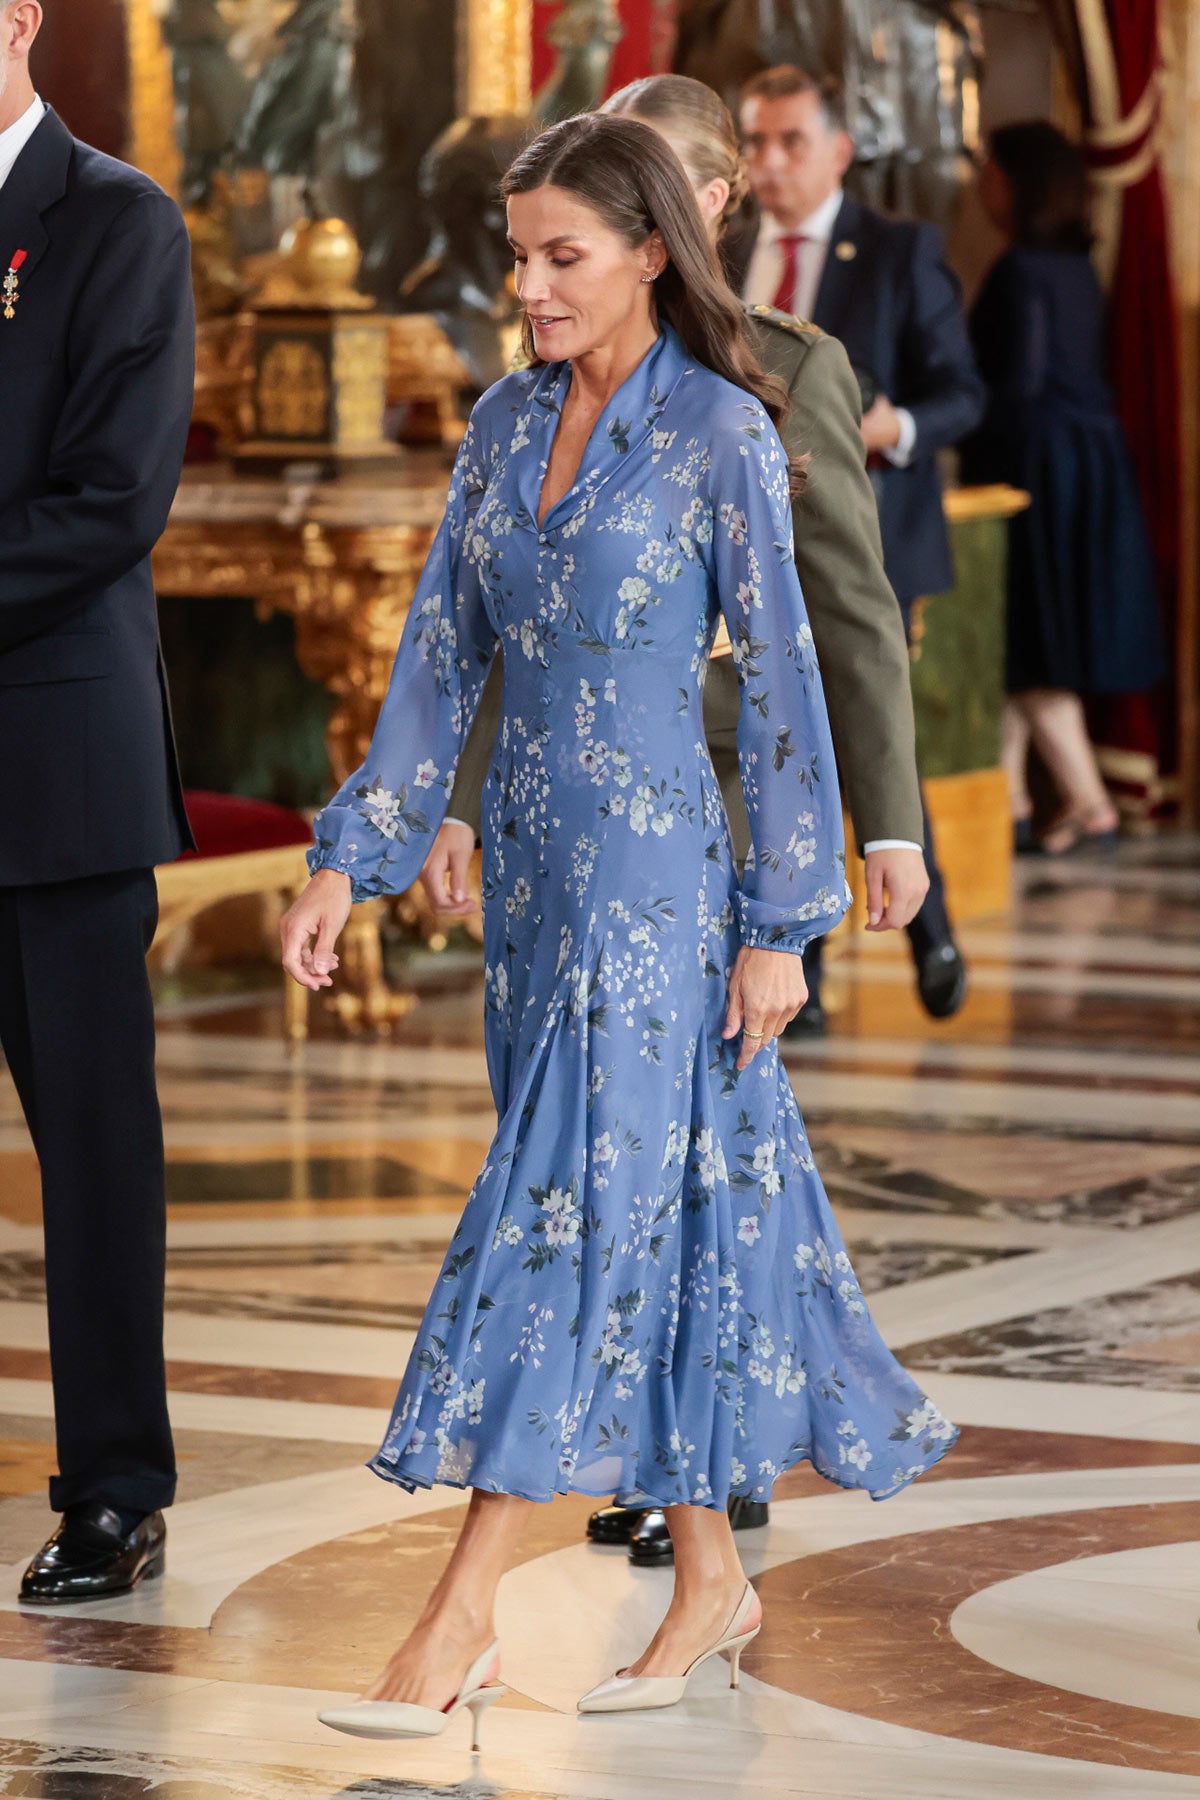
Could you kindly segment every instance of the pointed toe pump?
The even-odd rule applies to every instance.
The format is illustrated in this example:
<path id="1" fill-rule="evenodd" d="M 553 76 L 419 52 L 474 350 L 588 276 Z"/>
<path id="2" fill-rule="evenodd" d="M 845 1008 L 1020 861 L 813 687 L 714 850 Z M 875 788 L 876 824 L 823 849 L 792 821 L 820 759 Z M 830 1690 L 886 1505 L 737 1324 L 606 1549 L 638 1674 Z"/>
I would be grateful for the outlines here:
<path id="1" fill-rule="evenodd" d="M 605 1713 L 655 1709 L 673 1706 L 683 1699 L 690 1677 L 702 1663 L 726 1651 L 731 1655 L 731 1689 L 739 1686 L 741 1654 L 761 1631 L 762 1619 L 761 1607 L 753 1587 L 748 1582 L 739 1604 L 719 1639 L 700 1653 L 681 1677 L 654 1677 L 617 1674 L 595 1687 L 578 1702 L 578 1713 L 583 1714 Z"/>
<path id="2" fill-rule="evenodd" d="M 465 1707 L 472 1715 L 472 1752 L 479 1752 L 481 1720 L 487 1709 L 507 1691 L 499 1680 L 500 1644 L 494 1641 L 471 1665 L 458 1692 L 442 1710 L 403 1702 L 363 1701 L 347 1707 L 318 1713 L 319 1722 L 349 1735 L 370 1739 L 422 1738 L 440 1735 L 454 1716 Z"/>

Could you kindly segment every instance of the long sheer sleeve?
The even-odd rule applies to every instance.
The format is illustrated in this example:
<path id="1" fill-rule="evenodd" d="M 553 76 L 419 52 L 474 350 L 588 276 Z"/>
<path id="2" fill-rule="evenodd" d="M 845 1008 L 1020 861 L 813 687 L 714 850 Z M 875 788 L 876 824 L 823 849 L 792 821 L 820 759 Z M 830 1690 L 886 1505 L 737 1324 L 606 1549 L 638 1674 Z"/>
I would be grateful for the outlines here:
<path id="1" fill-rule="evenodd" d="M 453 469 L 446 510 L 414 593 L 384 702 L 366 759 L 317 817 L 309 863 L 311 870 L 331 868 L 350 875 L 354 901 L 405 890 L 417 878 L 447 809 L 454 772 L 477 709 L 497 642 L 485 608 L 480 571 L 487 549 L 473 542 L 473 525 L 487 482 L 486 438 L 476 408 Z"/>
<path id="2" fill-rule="evenodd" d="M 739 901 L 743 944 L 797 953 L 837 923 L 851 901 L 846 882 L 841 802 L 830 730 L 812 638 L 794 562 L 787 460 L 778 438 L 761 406 L 748 400 L 728 427 L 715 434 L 712 470 L 714 568 L 720 607 L 727 621 L 740 683 L 738 747 L 741 782 L 751 829 L 752 849 L 745 866 Z"/>

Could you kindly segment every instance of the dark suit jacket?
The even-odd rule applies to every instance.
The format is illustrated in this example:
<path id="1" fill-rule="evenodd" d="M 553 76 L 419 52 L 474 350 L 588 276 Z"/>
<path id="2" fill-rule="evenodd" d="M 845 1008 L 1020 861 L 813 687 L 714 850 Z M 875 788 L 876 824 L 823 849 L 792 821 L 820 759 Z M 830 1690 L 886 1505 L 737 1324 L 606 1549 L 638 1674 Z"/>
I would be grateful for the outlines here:
<path id="1" fill-rule="evenodd" d="M 17 250 L 25 250 L 13 319 L 0 319 L 0 740 L 0 886 L 53 882 L 154 865 L 191 845 L 175 758 L 150 563 L 178 482 L 192 404 L 194 339 L 189 240 L 178 207 L 147 177 L 75 140 L 49 109 L 0 190 L 0 280 Z"/>
<path id="2" fill-rule="evenodd" d="M 916 450 L 909 466 L 901 470 L 884 461 L 871 473 L 878 499 L 886 572 L 902 603 L 952 586 L 953 573 L 935 454 L 971 431 L 982 415 L 985 396 L 973 359 L 957 278 L 946 264 L 941 234 L 930 224 L 890 219 L 847 198 L 839 211 L 814 309 L 814 323 L 843 343 L 855 372 L 912 414 L 917 428 Z M 758 230 L 751 226 L 722 246 L 730 282 L 741 292 Z"/>

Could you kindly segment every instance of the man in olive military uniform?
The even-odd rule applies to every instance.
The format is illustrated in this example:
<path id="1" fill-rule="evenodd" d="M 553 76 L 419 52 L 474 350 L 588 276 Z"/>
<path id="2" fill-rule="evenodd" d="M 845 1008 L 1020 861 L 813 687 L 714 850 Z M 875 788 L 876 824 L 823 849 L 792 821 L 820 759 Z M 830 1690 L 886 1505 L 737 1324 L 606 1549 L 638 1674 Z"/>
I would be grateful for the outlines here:
<path id="1" fill-rule="evenodd" d="M 787 386 L 791 410 L 781 432 L 789 455 L 809 459 L 807 484 L 793 503 L 795 559 L 813 631 L 844 792 L 867 877 L 868 930 L 902 929 L 911 922 L 927 892 L 908 655 L 900 611 L 884 571 L 877 507 L 865 466 L 858 385 L 842 344 L 805 322 L 766 306 L 747 306 L 750 334 L 760 361 Z M 431 902 L 440 912 L 463 916 L 474 911 L 466 876 L 481 824 L 483 786 L 493 754 L 501 710 L 501 658 L 499 653 L 456 773 L 447 816 L 420 877 Z M 729 653 L 710 662 L 704 705 L 706 736 L 727 809 L 736 857 L 743 862 L 750 845 L 750 831 L 739 778 L 736 739 L 740 700 L 736 667 Z M 588 1537 L 599 1543 L 629 1543 L 631 1558 L 641 1565 L 671 1561 L 671 1542 L 662 1510 L 609 1506 L 592 1515 Z M 766 1505 L 738 1499 L 729 1508 L 736 1529 L 766 1523 Z"/>

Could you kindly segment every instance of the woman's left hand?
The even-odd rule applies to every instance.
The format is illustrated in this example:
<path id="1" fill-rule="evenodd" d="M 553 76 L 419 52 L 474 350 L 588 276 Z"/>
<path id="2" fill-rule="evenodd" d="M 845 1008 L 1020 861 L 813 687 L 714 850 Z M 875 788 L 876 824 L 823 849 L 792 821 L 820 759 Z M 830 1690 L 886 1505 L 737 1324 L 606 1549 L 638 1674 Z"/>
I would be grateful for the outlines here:
<path id="1" fill-rule="evenodd" d="M 774 951 L 758 947 L 743 947 L 739 952 L 730 978 L 726 1021 L 722 1035 L 727 1041 L 742 1032 L 742 1041 L 736 1065 L 739 1070 L 748 1066 L 755 1054 L 775 1037 L 803 1006 L 808 995 L 801 957 L 797 953 Z"/>

